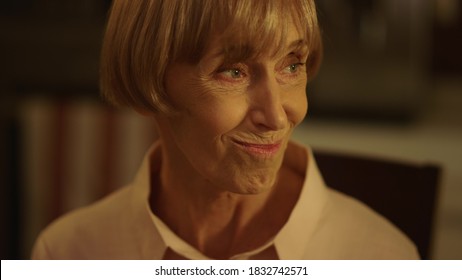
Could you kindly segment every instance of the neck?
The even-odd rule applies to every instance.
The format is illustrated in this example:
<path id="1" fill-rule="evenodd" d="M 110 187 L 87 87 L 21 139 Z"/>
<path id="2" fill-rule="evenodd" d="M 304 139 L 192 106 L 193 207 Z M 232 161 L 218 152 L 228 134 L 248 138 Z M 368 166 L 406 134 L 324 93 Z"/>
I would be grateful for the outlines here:
<path id="1" fill-rule="evenodd" d="M 170 153 L 162 142 L 162 160 L 159 175 L 153 183 L 156 187 L 153 190 L 151 198 L 151 207 L 155 214 L 160 218 L 179 236 L 194 247 L 210 257 L 219 258 L 228 258 L 235 254 L 257 248 L 267 242 L 279 228 L 272 222 L 268 223 L 268 219 L 279 220 L 273 216 L 269 218 L 266 214 L 269 205 L 274 206 L 270 201 L 274 200 L 274 189 L 259 194 L 247 195 L 235 194 L 217 187 L 199 175 L 187 161 L 174 161 L 169 157 Z"/>

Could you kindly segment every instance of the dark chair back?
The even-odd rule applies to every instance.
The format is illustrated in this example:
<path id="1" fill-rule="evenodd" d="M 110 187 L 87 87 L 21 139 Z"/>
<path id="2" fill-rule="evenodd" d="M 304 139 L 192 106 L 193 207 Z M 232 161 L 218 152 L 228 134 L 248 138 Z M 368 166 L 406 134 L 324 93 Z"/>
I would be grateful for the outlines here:
<path id="1" fill-rule="evenodd" d="M 387 218 L 412 239 L 416 245 L 423 260 L 431 258 L 431 247 L 440 172 L 440 168 L 433 164 L 426 164 L 420 165 L 352 155 L 334 153 L 315 149 L 314 154 L 320 170 L 328 186 L 359 199 L 373 209 Z"/>

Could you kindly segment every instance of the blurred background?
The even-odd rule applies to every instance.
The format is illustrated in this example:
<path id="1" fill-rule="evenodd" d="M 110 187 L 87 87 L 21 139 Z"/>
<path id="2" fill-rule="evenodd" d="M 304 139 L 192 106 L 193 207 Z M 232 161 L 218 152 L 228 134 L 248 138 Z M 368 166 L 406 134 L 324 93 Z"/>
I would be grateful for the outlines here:
<path id="1" fill-rule="evenodd" d="M 91 202 L 130 181 L 145 151 L 155 136 L 150 122 L 129 111 L 109 109 L 100 101 L 98 86 L 98 63 L 104 24 L 111 0 L 5 0 L 0 3 L 0 174 L 0 228 L 0 251 L 2 259 L 28 259 L 34 239 L 42 228 L 62 213 Z M 327 150 L 359 154 L 409 162 L 438 164 L 443 170 L 439 192 L 432 247 L 432 259 L 462 259 L 462 2 L 457 0 L 318 0 L 319 19 L 323 30 L 325 57 L 318 78 L 308 87 L 309 115 L 294 134 L 294 139 L 302 143 Z"/>

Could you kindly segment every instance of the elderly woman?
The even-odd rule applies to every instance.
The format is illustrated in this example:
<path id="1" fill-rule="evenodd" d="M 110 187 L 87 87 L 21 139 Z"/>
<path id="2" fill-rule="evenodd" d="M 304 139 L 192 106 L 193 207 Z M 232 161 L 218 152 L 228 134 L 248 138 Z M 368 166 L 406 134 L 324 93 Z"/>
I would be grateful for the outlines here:
<path id="1" fill-rule="evenodd" d="M 132 0 L 115 0 L 111 10 L 102 53 L 101 82 L 104 96 L 114 104 L 130 106 L 137 111 L 154 119 L 160 138 L 148 152 L 132 183 L 91 206 L 73 212 L 57 220 L 41 234 L 35 246 L 32 258 L 51 259 L 402 259 L 418 257 L 414 245 L 390 223 L 357 201 L 325 186 L 310 151 L 290 141 L 291 132 L 304 118 L 307 111 L 306 83 L 315 74 L 321 58 L 321 41 L 313 0 L 222 0 Z"/>

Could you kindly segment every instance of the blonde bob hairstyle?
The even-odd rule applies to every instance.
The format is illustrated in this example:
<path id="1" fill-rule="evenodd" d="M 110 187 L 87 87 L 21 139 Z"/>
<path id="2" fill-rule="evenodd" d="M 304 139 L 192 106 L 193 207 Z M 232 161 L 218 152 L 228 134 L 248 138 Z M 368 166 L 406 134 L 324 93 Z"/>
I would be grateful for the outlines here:
<path id="1" fill-rule="evenodd" d="M 100 83 L 103 97 L 112 104 L 129 106 L 138 110 L 156 112 L 172 112 L 168 94 L 164 89 L 164 75 L 169 63 L 176 62 L 198 63 L 202 57 L 212 36 L 219 35 L 224 47 L 225 59 L 243 59 L 267 53 L 269 45 L 275 53 L 282 43 L 289 24 L 294 24 L 304 36 L 309 48 L 309 56 L 306 66 L 309 79 L 315 75 L 320 64 L 322 53 L 322 46 L 314 1 L 310 0 L 114 0 L 110 12 L 103 44 L 100 73 Z"/>

